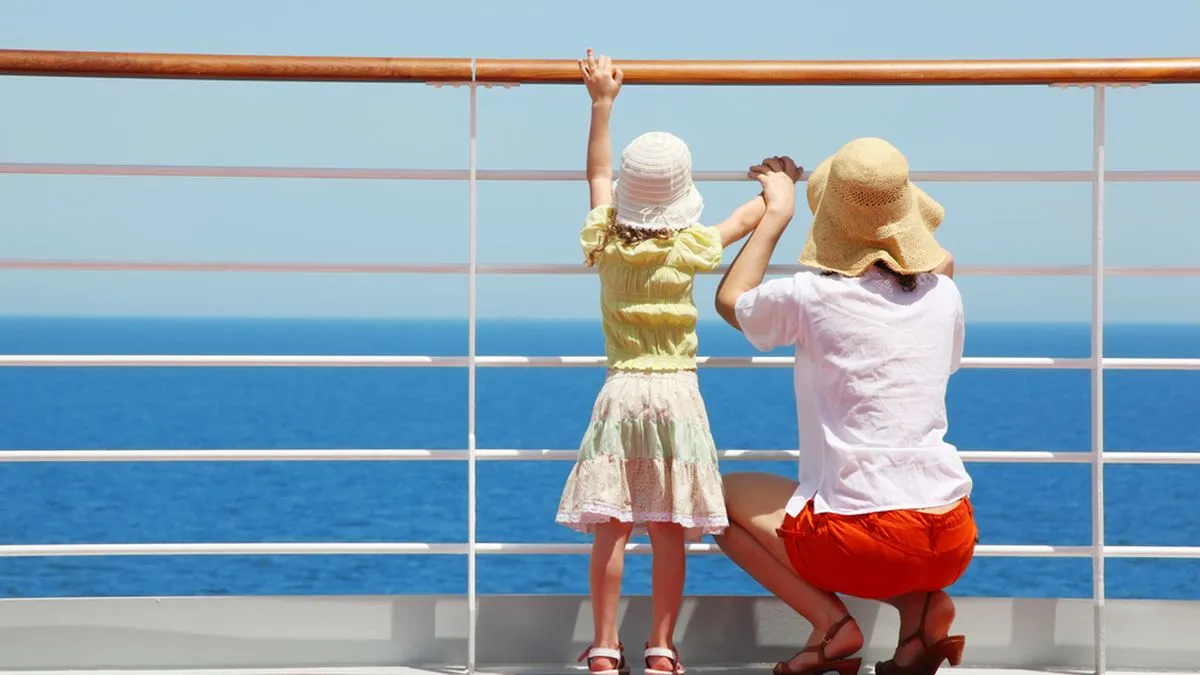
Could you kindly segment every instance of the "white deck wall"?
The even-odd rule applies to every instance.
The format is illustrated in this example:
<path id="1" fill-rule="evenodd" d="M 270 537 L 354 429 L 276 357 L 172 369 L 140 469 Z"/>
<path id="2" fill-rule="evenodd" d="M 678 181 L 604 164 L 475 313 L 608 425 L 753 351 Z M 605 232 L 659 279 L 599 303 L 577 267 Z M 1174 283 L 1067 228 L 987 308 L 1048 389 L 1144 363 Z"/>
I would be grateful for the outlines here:
<path id="1" fill-rule="evenodd" d="M 398 666 L 461 667 L 466 657 L 467 612 L 464 597 L 410 596 L 326 597 L 235 597 L 0 600 L 0 670 L 285 668 Z M 960 599 L 956 631 L 968 635 L 964 666 L 1092 670 L 1092 605 L 1090 600 L 1020 599 Z M 481 669 L 528 665 L 563 673 L 588 643 L 591 632 L 590 607 L 586 598 L 566 596 L 489 596 L 480 598 L 478 656 Z M 807 635 L 807 625 L 773 597 L 690 597 L 685 603 L 678 633 L 680 651 L 689 666 L 757 664 L 788 657 Z M 1200 601 L 1110 601 L 1108 607 L 1108 667 L 1143 670 L 1200 670 Z M 862 654 L 866 665 L 889 656 L 898 632 L 896 612 L 870 602 L 850 601 L 869 644 Z M 622 604 L 621 634 L 634 664 L 649 627 L 649 598 L 635 596 Z"/>

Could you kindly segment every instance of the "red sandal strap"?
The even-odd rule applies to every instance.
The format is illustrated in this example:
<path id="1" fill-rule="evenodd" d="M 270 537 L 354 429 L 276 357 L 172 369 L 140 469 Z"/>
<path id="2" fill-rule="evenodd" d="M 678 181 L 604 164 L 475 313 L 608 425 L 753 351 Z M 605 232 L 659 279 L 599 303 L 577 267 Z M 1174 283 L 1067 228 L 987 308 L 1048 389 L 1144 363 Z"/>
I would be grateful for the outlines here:
<path id="1" fill-rule="evenodd" d="M 817 652 L 821 661 L 825 662 L 829 660 L 825 652 L 825 648 L 829 645 L 843 627 L 853 620 L 852 616 L 848 614 L 841 619 L 828 629 L 821 643 L 817 645 L 813 645 L 802 649 L 800 653 Z"/>

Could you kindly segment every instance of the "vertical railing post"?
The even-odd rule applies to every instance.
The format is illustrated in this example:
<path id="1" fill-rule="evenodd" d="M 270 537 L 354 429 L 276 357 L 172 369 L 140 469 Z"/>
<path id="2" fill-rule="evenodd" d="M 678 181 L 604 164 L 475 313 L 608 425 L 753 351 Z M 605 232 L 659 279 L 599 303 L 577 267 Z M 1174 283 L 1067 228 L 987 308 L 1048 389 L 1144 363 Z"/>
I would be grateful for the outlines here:
<path id="1" fill-rule="evenodd" d="M 1104 303 L 1104 222 L 1105 154 L 1105 84 L 1092 85 L 1093 104 L 1092 218 L 1093 222 L 1091 268 L 1091 294 L 1092 306 L 1091 329 L 1091 429 L 1093 604 L 1094 613 L 1094 662 L 1097 675 L 1103 675 L 1106 671 L 1105 534 L 1104 507 Z"/>
<path id="2" fill-rule="evenodd" d="M 468 300 L 468 462 L 468 581 L 467 597 L 468 607 L 467 674 L 475 673 L 476 659 L 477 607 L 476 552 L 477 524 L 476 520 L 477 500 L 476 471 L 477 450 L 476 437 L 477 288 L 477 122 L 477 84 L 474 80 L 475 63 L 472 59 L 472 81 L 469 86 L 469 239 Z"/>

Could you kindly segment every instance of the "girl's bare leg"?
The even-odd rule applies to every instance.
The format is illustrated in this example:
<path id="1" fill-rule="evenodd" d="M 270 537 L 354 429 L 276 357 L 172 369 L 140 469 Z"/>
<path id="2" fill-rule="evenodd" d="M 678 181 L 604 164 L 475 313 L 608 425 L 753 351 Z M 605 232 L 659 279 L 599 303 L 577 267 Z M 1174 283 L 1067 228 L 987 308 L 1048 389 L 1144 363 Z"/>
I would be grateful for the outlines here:
<path id="1" fill-rule="evenodd" d="M 619 644 L 617 617 L 623 571 L 625 548 L 633 525 L 613 520 L 595 528 L 590 564 L 590 590 L 593 614 L 594 634 L 592 646 L 616 649 Z M 610 658 L 595 658 L 590 664 L 591 670 L 613 670 L 619 665 Z"/>
<path id="2" fill-rule="evenodd" d="M 686 575 L 686 554 L 684 529 L 680 525 L 672 523 L 650 523 L 648 528 L 653 550 L 652 575 L 652 594 L 653 614 L 651 634 L 648 644 L 652 647 L 674 648 L 673 638 L 680 610 Z M 650 657 L 648 666 L 654 669 L 672 671 L 674 666 L 665 657 Z"/>

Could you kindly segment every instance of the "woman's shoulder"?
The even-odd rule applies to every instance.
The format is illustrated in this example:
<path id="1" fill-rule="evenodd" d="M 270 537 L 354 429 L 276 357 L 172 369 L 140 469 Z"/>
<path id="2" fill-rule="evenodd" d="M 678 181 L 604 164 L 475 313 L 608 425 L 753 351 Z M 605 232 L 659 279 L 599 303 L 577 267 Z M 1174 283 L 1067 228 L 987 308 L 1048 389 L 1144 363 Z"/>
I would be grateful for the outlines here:
<path id="1" fill-rule="evenodd" d="M 930 272 L 919 275 L 919 283 L 928 284 L 932 292 L 939 293 L 947 297 L 955 300 L 961 303 L 961 290 L 952 276 Z"/>
<path id="2" fill-rule="evenodd" d="M 792 283 L 799 289 L 805 289 L 820 286 L 824 284 L 835 284 L 846 279 L 845 277 L 817 268 L 806 266 L 802 264 L 799 268 L 791 277 Z"/>
<path id="3" fill-rule="evenodd" d="M 961 320 L 964 313 L 964 301 L 959 287 L 952 277 L 938 274 L 934 276 L 936 280 L 936 285 L 935 290 L 940 290 L 945 299 L 943 304 L 947 307 L 951 313 Z"/>

